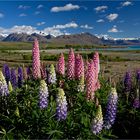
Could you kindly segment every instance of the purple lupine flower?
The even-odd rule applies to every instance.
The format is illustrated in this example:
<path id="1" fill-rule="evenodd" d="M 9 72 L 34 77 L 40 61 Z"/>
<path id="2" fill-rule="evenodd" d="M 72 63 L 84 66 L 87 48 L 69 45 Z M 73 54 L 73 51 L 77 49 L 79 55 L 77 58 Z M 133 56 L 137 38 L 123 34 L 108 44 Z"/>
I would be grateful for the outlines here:
<path id="1" fill-rule="evenodd" d="M 111 88 L 111 92 L 108 99 L 107 109 L 106 112 L 104 124 L 105 129 L 110 129 L 111 127 L 114 123 L 116 118 L 117 108 L 118 96 L 115 88 Z"/>
<path id="2" fill-rule="evenodd" d="M 62 88 L 58 88 L 58 93 L 56 103 L 57 101 L 57 108 L 56 113 L 58 121 L 63 120 L 65 120 L 67 116 L 67 103 L 65 94 L 63 89 Z"/>
<path id="3" fill-rule="evenodd" d="M 136 74 L 136 77 L 137 83 L 140 87 L 140 70 L 138 70 Z"/>
<path id="4" fill-rule="evenodd" d="M 39 96 L 39 107 L 42 109 L 46 108 L 48 105 L 48 95 L 49 97 L 48 88 L 46 82 L 43 80 L 41 80 L 40 83 Z"/>
<path id="5" fill-rule="evenodd" d="M 18 70 L 18 87 L 21 88 L 23 83 L 23 72 L 21 67 L 19 67 Z"/>
<path id="6" fill-rule="evenodd" d="M 139 89 L 137 89 L 137 92 L 136 97 L 133 102 L 133 107 L 135 108 L 139 108 L 140 106 L 139 91 Z"/>
<path id="7" fill-rule="evenodd" d="M 95 135 L 99 134 L 103 127 L 103 118 L 101 105 L 99 105 L 97 110 L 96 115 L 92 123 L 92 131 Z"/>
<path id="8" fill-rule="evenodd" d="M 4 64 L 3 69 L 3 73 L 5 77 L 7 83 L 7 85 L 10 80 L 10 70 L 8 65 L 6 64 Z"/>
<path id="9" fill-rule="evenodd" d="M 131 80 L 131 73 L 130 72 L 126 72 L 124 79 L 124 91 L 126 92 L 130 92 L 131 90 L 132 83 Z"/>
<path id="10" fill-rule="evenodd" d="M 3 75 L 3 74 L 0 70 L 0 96 L 5 96 L 9 95 L 9 92 L 7 84 L 4 76 Z"/>
<path id="11" fill-rule="evenodd" d="M 16 74 L 15 69 L 11 69 L 11 83 L 14 89 L 15 88 L 17 87 Z"/>

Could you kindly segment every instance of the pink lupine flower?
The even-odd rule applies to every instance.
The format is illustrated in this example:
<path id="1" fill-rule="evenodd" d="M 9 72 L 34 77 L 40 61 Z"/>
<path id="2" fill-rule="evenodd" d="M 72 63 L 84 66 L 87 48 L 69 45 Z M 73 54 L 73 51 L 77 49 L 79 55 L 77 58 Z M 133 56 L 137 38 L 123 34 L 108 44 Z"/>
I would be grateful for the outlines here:
<path id="1" fill-rule="evenodd" d="M 75 78 L 79 80 L 80 80 L 81 77 L 84 77 L 84 66 L 83 59 L 81 55 L 77 54 L 75 60 Z"/>
<path id="2" fill-rule="evenodd" d="M 39 40 L 35 39 L 33 44 L 32 55 L 32 60 L 33 58 L 32 62 L 33 76 L 34 80 L 35 79 L 41 78 L 40 65 L 40 57 L 39 46 L 38 41 Z"/>
<path id="3" fill-rule="evenodd" d="M 93 100 L 94 98 L 95 84 L 96 84 L 95 81 L 95 73 L 94 64 L 92 60 L 91 61 L 88 66 L 87 74 L 86 83 L 86 96 L 87 100 Z"/>
<path id="4" fill-rule="evenodd" d="M 70 49 L 68 57 L 67 71 L 67 75 L 68 79 L 71 79 L 69 80 L 74 79 L 75 75 L 75 57 L 73 49 Z"/>
<path id="5" fill-rule="evenodd" d="M 86 60 L 85 63 L 84 74 L 85 72 L 85 81 L 87 77 L 88 65 L 90 64 L 88 60 Z"/>
<path id="6" fill-rule="evenodd" d="M 95 83 L 96 83 L 95 87 L 95 91 L 99 89 L 100 89 L 100 84 L 98 79 L 98 75 L 100 70 L 99 57 L 98 51 L 97 53 L 96 51 L 93 57 L 93 60 L 95 72 Z"/>
<path id="7" fill-rule="evenodd" d="M 95 68 L 97 72 L 97 74 L 99 74 L 100 68 L 99 56 L 98 52 L 95 52 L 94 57 L 93 55 L 93 60 Z"/>
<path id="8" fill-rule="evenodd" d="M 65 73 L 65 62 L 63 53 L 61 53 L 59 57 L 59 59 L 57 65 L 57 73 L 61 75 L 64 75 Z"/>

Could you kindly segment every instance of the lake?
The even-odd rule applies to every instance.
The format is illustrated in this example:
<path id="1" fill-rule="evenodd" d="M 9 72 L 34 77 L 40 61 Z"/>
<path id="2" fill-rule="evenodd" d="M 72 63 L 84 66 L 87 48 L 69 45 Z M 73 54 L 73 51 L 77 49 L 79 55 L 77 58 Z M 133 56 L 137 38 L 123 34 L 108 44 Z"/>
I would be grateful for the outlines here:
<path id="1" fill-rule="evenodd" d="M 132 51 L 130 50 L 135 51 L 140 50 L 140 46 L 127 46 L 123 47 L 118 48 L 120 47 L 117 48 L 117 47 L 112 48 L 114 47 L 108 48 L 99 48 L 85 49 L 81 49 L 84 50 L 98 50 L 103 51 L 101 50 L 114 51 Z"/>

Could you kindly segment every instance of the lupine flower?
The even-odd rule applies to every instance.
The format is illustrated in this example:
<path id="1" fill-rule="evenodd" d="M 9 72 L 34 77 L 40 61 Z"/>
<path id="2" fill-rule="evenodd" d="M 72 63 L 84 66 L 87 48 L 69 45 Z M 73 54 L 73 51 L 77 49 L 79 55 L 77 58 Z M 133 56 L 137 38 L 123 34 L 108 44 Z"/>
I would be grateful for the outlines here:
<path id="1" fill-rule="evenodd" d="M 64 75 L 65 73 L 65 62 L 63 53 L 61 53 L 59 57 L 59 59 L 57 65 L 57 73 L 61 75 Z"/>
<path id="2" fill-rule="evenodd" d="M 124 91 L 126 92 L 130 92 L 131 90 L 131 83 L 132 85 L 131 78 L 131 73 L 130 72 L 126 72 L 124 80 Z"/>
<path id="3" fill-rule="evenodd" d="M 67 76 L 69 80 L 70 78 L 70 80 L 74 79 L 75 75 L 75 57 L 73 49 L 70 49 L 68 57 L 67 71 Z"/>
<path id="4" fill-rule="evenodd" d="M 51 84 L 52 84 L 56 83 L 56 74 L 55 69 L 53 64 L 51 64 L 50 67 L 48 75 L 48 83 Z"/>
<path id="5" fill-rule="evenodd" d="M 15 69 L 11 69 L 11 83 L 14 89 L 15 88 L 17 87 L 16 74 Z"/>
<path id="6" fill-rule="evenodd" d="M 81 55 L 77 54 L 75 58 L 75 78 L 79 80 L 80 80 L 81 77 L 84 77 L 84 66 L 83 59 Z"/>
<path id="7" fill-rule="evenodd" d="M 58 88 L 58 93 L 56 101 L 57 103 L 57 108 L 56 113 L 58 121 L 63 120 L 65 120 L 67 116 L 67 103 L 65 94 L 63 89 L 62 88 Z"/>
<path id="8" fill-rule="evenodd" d="M 92 131 L 95 135 L 99 134 L 103 127 L 103 118 L 101 105 L 99 105 L 97 110 L 96 115 L 92 123 Z"/>
<path id="9" fill-rule="evenodd" d="M 90 63 L 89 62 L 87 59 L 85 62 L 84 74 L 85 72 L 84 76 L 85 74 L 85 79 L 86 81 L 88 71 L 88 67 Z"/>
<path id="10" fill-rule="evenodd" d="M 41 77 L 42 79 L 46 79 L 47 77 L 46 68 L 44 63 L 41 63 L 41 70 L 40 68 L 41 72 Z"/>
<path id="11" fill-rule="evenodd" d="M 78 92 L 83 92 L 84 90 L 85 85 L 84 82 L 84 76 L 82 76 L 79 81 L 78 86 L 77 88 Z"/>
<path id="12" fill-rule="evenodd" d="M 140 106 L 139 91 L 139 89 L 137 89 L 137 92 L 136 97 L 133 102 L 133 107 L 135 108 L 139 108 Z"/>
<path id="13" fill-rule="evenodd" d="M 93 55 L 93 60 L 95 68 L 97 72 L 97 74 L 99 74 L 100 68 L 99 56 L 98 52 L 95 52 L 94 57 Z"/>
<path id="14" fill-rule="evenodd" d="M 10 79 L 10 70 L 7 64 L 4 64 L 3 69 L 3 73 L 5 77 L 7 83 L 7 85 Z"/>
<path id="15" fill-rule="evenodd" d="M 95 80 L 95 73 L 93 61 L 91 59 L 91 61 L 88 66 L 87 76 L 86 81 L 86 96 L 87 100 L 93 100 L 94 98 L 94 96 L 95 92 L 94 94 L 95 88 L 95 83 L 96 85 Z"/>
<path id="16" fill-rule="evenodd" d="M 32 60 L 33 58 L 32 63 L 33 77 L 35 79 L 41 78 L 40 65 L 40 57 L 39 46 L 38 41 L 36 38 L 33 45 L 32 54 Z"/>
<path id="17" fill-rule="evenodd" d="M 13 90 L 13 88 L 11 82 L 9 80 L 8 85 L 9 92 L 12 92 Z"/>
<path id="18" fill-rule="evenodd" d="M 108 99 L 107 109 L 106 112 L 104 124 L 105 129 L 110 129 L 111 127 L 114 123 L 116 118 L 117 106 L 118 96 L 115 88 L 111 88 L 111 92 Z"/>
<path id="19" fill-rule="evenodd" d="M 136 74 L 136 77 L 137 83 L 140 87 L 140 70 L 138 70 Z"/>
<path id="20" fill-rule="evenodd" d="M 18 87 L 21 88 L 23 83 L 23 72 L 21 67 L 19 67 L 18 70 Z"/>
<path id="21" fill-rule="evenodd" d="M 0 96 L 8 96 L 9 94 L 8 87 L 4 76 L 3 75 L 2 71 L 0 71 Z"/>
<path id="22" fill-rule="evenodd" d="M 98 51 L 97 53 L 96 51 L 93 57 L 93 61 L 95 70 L 95 83 L 96 83 L 95 87 L 95 91 L 99 89 L 100 89 L 100 83 L 98 79 L 98 75 L 100 70 L 99 57 Z"/>
<path id="23" fill-rule="evenodd" d="M 48 105 L 48 95 L 49 97 L 48 89 L 47 85 L 44 80 L 41 80 L 40 83 L 39 96 L 39 107 L 42 109 L 46 108 Z"/>

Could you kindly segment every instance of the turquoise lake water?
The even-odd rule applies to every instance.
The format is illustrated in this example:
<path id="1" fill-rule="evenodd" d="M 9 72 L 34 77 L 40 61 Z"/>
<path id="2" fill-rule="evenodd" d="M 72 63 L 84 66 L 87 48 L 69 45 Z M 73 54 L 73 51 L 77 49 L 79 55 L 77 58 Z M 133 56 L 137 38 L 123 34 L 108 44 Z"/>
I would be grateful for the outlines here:
<path id="1" fill-rule="evenodd" d="M 133 50 L 131 51 L 136 50 L 140 50 L 140 46 L 126 46 L 123 48 L 124 47 L 120 48 L 119 47 L 117 48 L 112 48 L 114 47 L 110 48 L 100 48 L 86 49 L 81 49 L 84 50 L 99 50 L 103 51 L 101 50 L 114 51 L 129 51 Z"/>

